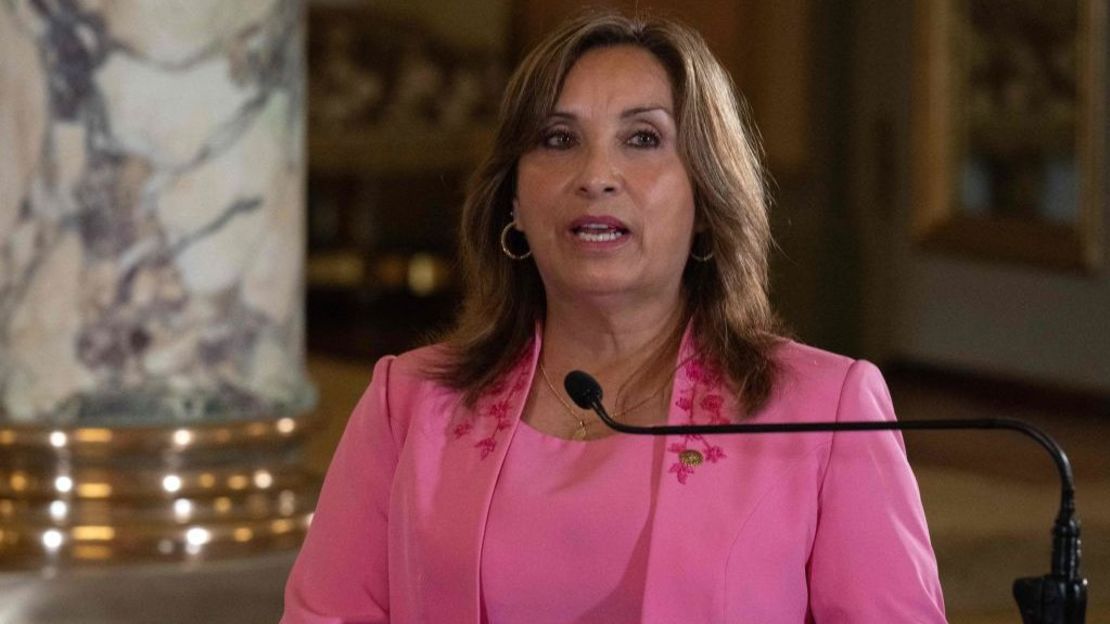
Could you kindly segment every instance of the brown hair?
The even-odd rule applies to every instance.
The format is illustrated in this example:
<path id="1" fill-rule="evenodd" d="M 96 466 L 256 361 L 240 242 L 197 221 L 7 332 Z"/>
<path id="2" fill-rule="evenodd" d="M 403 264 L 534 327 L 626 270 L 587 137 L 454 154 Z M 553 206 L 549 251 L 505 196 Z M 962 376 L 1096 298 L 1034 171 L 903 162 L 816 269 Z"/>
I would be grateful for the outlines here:
<path id="1" fill-rule="evenodd" d="M 768 301 L 768 253 L 771 240 L 762 173 L 754 144 L 744 126 L 741 109 L 729 77 L 696 31 L 670 20 L 631 18 L 612 12 L 586 14 L 561 26 L 528 54 L 509 81 L 500 109 L 500 122 L 492 151 L 473 177 L 462 212 L 460 253 L 465 289 L 463 306 L 455 326 L 445 338 L 451 359 L 436 377 L 463 392 L 470 403 L 519 359 L 546 310 L 545 291 L 533 261 L 513 261 L 502 253 L 498 235 L 510 220 L 519 157 L 535 147 L 544 122 L 555 105 L 565 77 L 579 57 L 593 48 L 620 45 L 638 46 L 652 53 L 668 71 L 675 100 L 679 151 L 693 184 L 696 215 L 706 230 L 694 239 L 699 254 L 714 253 L 708 262 L 688 261 L 683 277 L 687 319 L 691 320 L 698 349 L 708 360 L 720 366 L 751 414 L 767 400 L 776 374 L 770 351 L 778 341 L 779 325 Z"/>

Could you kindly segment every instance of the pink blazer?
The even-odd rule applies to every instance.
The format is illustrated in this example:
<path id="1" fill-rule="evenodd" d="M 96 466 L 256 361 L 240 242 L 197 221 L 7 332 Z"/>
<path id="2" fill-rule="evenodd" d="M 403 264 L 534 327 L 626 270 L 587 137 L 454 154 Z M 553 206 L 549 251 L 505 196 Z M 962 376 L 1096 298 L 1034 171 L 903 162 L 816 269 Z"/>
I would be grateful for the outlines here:
<path id="1" fill-rule="evenodd" d="M 663 463 L 643 468 L 659 470 L 641 621 L 655 623 L 932 623 L 945 621 L 941 588 L 918 491 L 900 436 L 892 431 L 667 438 Z M 539 334 L 525 358 L 469 410 L 461 405 L 458 393 L 428 379 L 423 370 L 443 355 L 435 346 L 378 361 L 369 387 L 354 410 L 325 479 L 314 521 L 286 585 L 284 624 L 397 623 L 478 623 L 482 621 L 479 571 L 485 520 L 502 462 L 516 430 L 540 352 Z M 874 366 L 787 341 L 776 351 L 783 373 L 767 407 L 748 422 L 774 422 L 894 419 L 892 404 L 882 377 Z M 688 333 L 680 351 L 669 422 L 725 422 L 736 412 L 736 401 L 717 372 L 698 357 Z M 698 450 L 704 461 L 694 467 L 679 460 L 680 452 Z"/>

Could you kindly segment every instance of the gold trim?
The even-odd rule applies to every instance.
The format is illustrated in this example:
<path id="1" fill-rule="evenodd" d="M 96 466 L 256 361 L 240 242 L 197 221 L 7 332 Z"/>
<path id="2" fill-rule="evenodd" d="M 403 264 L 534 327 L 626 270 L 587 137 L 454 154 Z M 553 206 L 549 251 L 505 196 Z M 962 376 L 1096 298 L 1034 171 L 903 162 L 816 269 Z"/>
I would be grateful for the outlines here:
<path id="1" fill-rule="evenodd" d="M 1084 112 L 1077 125 L 1078 162 L 1082 164 L 1081 173 L 1079 235 L 1083 238 L 1084 261 L 1089 269 L 1099 266 L 1103 260 L 1104 249 L 1103 224 L 1106 199 L 1107 101 L 1109 94 L 1107 86 L 1108 25 L 1107 0 L 1087 0 L 1080 4 L 1081 13 L 1080 37 L 1086 39 L 1080 44 L 1079 75 L 1078 87 L 1080 101 L 1084 103 Z"/>
<path id="2" fill-rule="evenodd" d="M 280 446 L 300 441 L 310 429 L 316 425 L 316 419 L 309 415 L 264 419 L 171 426 L 68 427 L 46 427 L 39 425 L 22 425 L 0 422 L 0 454 L 24 451 L 40 451 L 52 453 L 66 449 L 73 457 L 100 457 L 133 452 L 179 452 L 202 451 L 233 446 L 242 449 Z"/>
<path id="3" fill-rule="evenodd" d="M 914 202 L 911 221 L 912 237 L 925 247 L 1001 261 L 1033 264 L 1057 269 L 1091 272 L 1103 262 L 1102 221 L 1106 179 L 1106 112 L 1107 0 L 1077 0 L 1078 30 L 1076 44 L 1079 55 L 1077 71 L 1079 117 L 1076 124 L 1076 161 L 1080 179 L 1078 220 L 1074 226 L 961 214 L 957 192 L 959 157 L 966 148 L 966 121 L 955 104 L 964 100 L 961 79 L 967 51 L 957 42 L 965 36 L 957 12 L 966 5 L 958 0 L 917 0 L 915 5 L 914 64 L 916 79 L 913 85 L 912 138 L 913 143 L 912 182 Z"/>
<path id="4" fill-rule="evenodd" d="M 320 477 L 305 466 L 301 456 L 307 433 L 321 421 L 317 416 L 307 416 L 183 426 L 145 427 L 82 427 L 60 428 L 3 425 L 0 435 L 0 569 L 112 563 L 128 561 L 211 559 L 298 546 L 311 519 Z"/>

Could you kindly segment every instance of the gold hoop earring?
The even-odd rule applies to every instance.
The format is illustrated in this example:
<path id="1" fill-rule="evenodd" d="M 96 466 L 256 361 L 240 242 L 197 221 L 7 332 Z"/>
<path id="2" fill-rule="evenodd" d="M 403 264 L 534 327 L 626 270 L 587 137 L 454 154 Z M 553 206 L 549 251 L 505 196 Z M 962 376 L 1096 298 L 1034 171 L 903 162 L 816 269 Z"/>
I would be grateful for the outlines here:
<path id="1" fill-rule="evenodd" d="M 500 243 L 503 253 L 512 260 L 517 261 L 525 260 L 531 256 L 532 252 L 530 248 L 524 254 L 514 254 L 508 244 L 508 238 L 514 222 L 509 222 L 502 230 L 500 236 Z"/>
<path id="2" fill-rule="evenodd" d="M 699 255 L 695 253 L 692 246 L 689 254 L 692 259 L 698 262 L 704 263 L 709 261 L 714 257 L 714 253 L 711 249 L 707 254 L 699 256 Z"/>

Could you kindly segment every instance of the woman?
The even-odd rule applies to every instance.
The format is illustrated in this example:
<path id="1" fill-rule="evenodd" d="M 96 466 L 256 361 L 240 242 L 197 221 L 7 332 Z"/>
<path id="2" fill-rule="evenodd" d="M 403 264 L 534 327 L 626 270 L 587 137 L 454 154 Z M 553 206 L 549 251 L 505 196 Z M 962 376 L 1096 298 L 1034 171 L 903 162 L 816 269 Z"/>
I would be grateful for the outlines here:
<path id="1" fill-rule="evenodd" d="M 285 623 L 388 622 L 944 622 L 943 602 L 919 496 L 899 435 L 891 433 L 652 438 L 612 435 L 592 414 L 574 407 L 559 387 L 568 370 L 587 369 L 608 391 L 607 407 L 619 419 L 637 424 L 893 419 L 887 388 L 875 367 L 779 338 L 767 298 L 768 220 L 759 167 L 726 75 L 697 34 L 670 21 L 641 22 L 607 14 L 578 19 L 552 35 L 527 57 L 508 85 L 494 151 L 477 174 L 463 212 L 462 250 L 467 288 L 465 306 L 454 332 L 441 344 L 381 360 L 335 454 L 312 527 L 287 585 Z"/>

